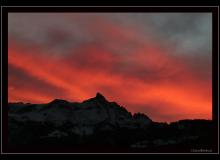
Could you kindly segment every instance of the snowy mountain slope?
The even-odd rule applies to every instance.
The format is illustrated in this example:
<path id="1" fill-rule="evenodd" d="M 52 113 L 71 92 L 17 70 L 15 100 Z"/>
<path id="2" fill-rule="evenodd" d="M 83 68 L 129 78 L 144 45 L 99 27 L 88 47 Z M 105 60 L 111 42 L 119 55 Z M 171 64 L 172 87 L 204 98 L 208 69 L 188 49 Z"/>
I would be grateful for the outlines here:
<path id="1" fill-rule="evenodd" d="M 133 115 L 124 108 L 115 102 L 109 102 L 104 96 L 99 93 L 94 97 L 80 103 L 76 102 L 70 102 L 60 99 L 56 99 L 46 104 L 35 104 L 13 103 L 8 103 L 8 112 L 9 144 L 17 145 L 38 144 L 68 144 L 76 146 L 85 144 L 91 146 L 103 145 L 112 146 L 126 146 L 132 148 L 154 147 L 170 145 L 185 144 L 196 145 L 200 144 L 205 146 L 211 144 L 212 122 L 208 120 L 184 120 L 171 123 L 172 124 L 154 122 L 146 115 L 142 113 L 135 113 Z"/>

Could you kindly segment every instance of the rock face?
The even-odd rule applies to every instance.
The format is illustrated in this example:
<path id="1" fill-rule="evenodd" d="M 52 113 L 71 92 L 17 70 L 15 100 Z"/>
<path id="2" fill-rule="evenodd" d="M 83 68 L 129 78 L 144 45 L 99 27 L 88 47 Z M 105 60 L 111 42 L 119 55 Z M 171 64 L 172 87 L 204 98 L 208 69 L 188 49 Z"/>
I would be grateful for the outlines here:
<path id="1" fill-rule="evenodd" d="M 9 110 L 8 114 L 9 138 L 9 144 L 16 145 L 41 144 L 60 144 L 64 145 L 66 144 L 75 146 L 82 145 L 88 145 L 92 146 L 96 145 L 115 146 L 123 146 L 129 148 L 157 147 L 158 146 L 178 144 L 188 142 L 197 143 L 197 141 L 204 142 L 200 140 L 205 137 L 206 140 L 209 134 L 208 130 L 211 130 L 211 121 L 202 120 L 198 121 L 192 120 L 176 122 L 170 124 L 153 122 L 147 115 L 140 113 L 136 113 L 133 115 L 124 108 L 115 102 L 109 102 L 104 96 L 99 93 L 97 93 L 95 97 L 84 101 L 82 103 L 70 102 L 64 100 L 56 99 L 46 104 L 35 104 L 13 103 L 8 103 Z"/>
<path id="2" fill-rule="evenodd" d="M 72 103 L 64 100 L 56 99 L 51 102 L 47 104 L 23 104 L 21 103 L 9 104 L 9 118 L 16 119 L 16 121 L 31 121 L 45 123 L 51 123 L 58 126 L 61 126 L 67 122 L 75 125 L 82 126 L 89 126 L 91 127 L 98 124 L 105 123 L 117 127 L 121 128 L 125 127 L 134 127 L 136 122 L 146 124 L 150 124 L 152 121 L 148 118 L 144 118 L 143 119 L 144 115 L 135 114 L 132 118 L 132 114 L 126 110 L 126 109 L 114 102 L 109 102 L 99 93 L 97 93 L 96 97 L 86 100 L 81 103 Z"/>

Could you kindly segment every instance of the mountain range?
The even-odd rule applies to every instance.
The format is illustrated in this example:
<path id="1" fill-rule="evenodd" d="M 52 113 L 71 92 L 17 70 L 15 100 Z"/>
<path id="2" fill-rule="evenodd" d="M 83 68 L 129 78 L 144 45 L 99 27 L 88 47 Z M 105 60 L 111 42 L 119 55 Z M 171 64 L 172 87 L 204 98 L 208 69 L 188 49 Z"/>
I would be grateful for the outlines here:
<path id="1" fill-rule="evenodd" d="M 123 107 L 114 102 L 109 102 L 102 94 L 97 93 L 95 97 L 84 101 L 80 103 L 76 102 L 69 102 L 65 100 L 56 99 L 46 104 L 14 103 L 8 103 L 8 143 L 12 146 L 21 146 L 30 148 L 33 146 L 37 146 L 41 149 L 46 146 L 61 147 L 66 147 L 71 148 L 71 152 L 154 152 L 190 152 L 190 150 L 195 149 L 204 148 L 212 150 L 213 146 L 213 142 L 212 135 L 213 125 L 211 120 L 182 120 L 168 124 L 164 123 L 155 122 L 146 115 L 142 113 L 134 113 L 133 115 Z"/>

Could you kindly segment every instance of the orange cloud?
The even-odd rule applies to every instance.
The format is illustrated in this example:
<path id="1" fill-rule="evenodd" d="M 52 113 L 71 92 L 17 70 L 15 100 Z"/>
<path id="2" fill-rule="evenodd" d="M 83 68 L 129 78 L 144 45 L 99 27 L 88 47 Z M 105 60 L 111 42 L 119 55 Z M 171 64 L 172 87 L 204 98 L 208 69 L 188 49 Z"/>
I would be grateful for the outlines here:
<path id="1" fill-rule="evenodd" d="M 199 84 L 199 79 L 196 79 L 190 71 L 185 68 L 183 64 L 179 64 L 172 59 L 172 57 L 168 57 L 158 51 L 153 55 L 145 57 L 141 54 L 137 54 L 133 59 L 128 60 L 130 64 L 135 64 L 139 62 L 139 66 L 137 67 L 150 68 L 157 74 L 164 74 L 164 72 L 173 72 L 171 66 L 180 67 L 179 70 L 184 71 L 184 75 L 178 75 L 179 73 L 173 73 L 177 78 L 173 80 L 155 79 L 155 81 L 149 81 L 138 77 L 118 72 L 111 72 L 111 66 L 114 71 L 114 66 L 121 60 L 107 52 L 103 54 L 96 52 L 96 49 L 91 49 L 91 64 L 88 65 L 89 58 L 85 60 L 87 65 L 86 67 L 82 65 L 81 70 L 79 65 L 75 65 L 74 55 L 68 56 L 62 58 L 50 57 L 46 56 L 49 54 L 37 54 L 37 51 L 16 49 L 16 47 L 10 45 L 9 50 L 9 64 L 23 71 L 34 78 L 44 81 L 65 92 L 62 98 L 72 101 L 80 101 L 94 96 L 97 91 L 101 92 L 110 100 L 118 102 L 132 112 L 139 112 L 139 106 L 155 106 L 154 110 L 160 114 L 179 114 L 179 112 L 183 114 L 182 118 L 202 118 L 211 119 L 211 85 L 208 83 Z M 50 95 L 46 95 L 42 92 L 36 92 L 36 88 L 41 87 L 42 86 L 33 86 L 32 90 L 28 90 L 24 88 L 18 90 L 10 88 L 13 84 L 13 79 L 9 86 L 9 101 L 43 102 L 43 103 L 58 97 L 54 97 Z M 100 69 L 92 66 L 100 61 L 107 65 L 107 70 L 103 65 Z M 166 63 L 165 70 L 157 73 L 156 70 L 161 68 Z M 158 120 L 164 120 L 169 121 L 169 119 L 159 118 L 156 116 L 151 119 Z M 83 60 L 76 54 L 75 61 L 79 60 L 83 63 Z M 183 80 L 178 82 L 178 78 Z M 159 75 L 163 77 L 167 75 Z M 72 63 L 68 60 L 73 60 Z"/>
<path id="2" fill-rule="evenodd" d="M 144 41 L 135 47 L 127 53 L 118 53 L 110 47 L 102 46 L 96 43 L 86 43 L 70 49 L 68 54 L 61 55 L 52 53 L 44 48 L 35 44 L 27 45 L 22 42 L 18 42 L 9 36 L 8 61 L 9 65 L 21 71 L 33 79 L 38 80 L 34 82 L 25 79 L 25 74 L 22 78 L 18 75 L 13 75 L 15 71 L 9 73 L 9 80 L 8 93 L 9 101 L 19 101 L 37 103 L 45 103 L 55 98 L 62 98 L 71 101 L 81 101 L 93 97 L 98 92 L 102 92 L 110 101 L 115 101 L 132 112 L 144 112 L 155 121 L 172 121 L 187 118 L 199 118 L 212 119 L 212 102 L 211 77 L 207 77 L 203 79 L 196 74 L 196 70 L 192 69 L 190 65 L 183 61 L 183 57 L 171 53 L 172 49 L 164 49 L 158 44 L 163 42 L 151 42 L 147 41 L 140 35 L 135 32 L 130 28 L 125 29 L 117 26 L 102 19 L 97 19 L 90 27 L 90 32 L 97 32 L 97 26 L 101 26 L 99 35 L 106 39 L 107 43 L 131 44 L 135 41 Z M 57 90 L 46 91 L 46 84 Z M 20 82 L 25 80 L 25 83 L 34 83 L 27 86 Z M 60 37 L 65 38 L 66 34 L 64 37 L 60 35 L 54 40 L 58 42 Z M 58 94 L 53 92 L 60 92 Z"/>

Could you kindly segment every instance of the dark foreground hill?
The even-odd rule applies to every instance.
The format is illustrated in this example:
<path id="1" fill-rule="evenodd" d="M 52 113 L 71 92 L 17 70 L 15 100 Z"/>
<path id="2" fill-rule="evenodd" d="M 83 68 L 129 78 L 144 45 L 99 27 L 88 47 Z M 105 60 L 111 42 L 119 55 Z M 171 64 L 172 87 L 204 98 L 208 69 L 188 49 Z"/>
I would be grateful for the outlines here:
<path id="1" fill-rule="evenodd" d="M 170 124 L 154 122 L 147 116 L 141 113 L 137 113 L 133 115 L 121 106 L 114 102 L 108 102 L 102 94 L 97 93 L 96 97 L 92 98 L 81 103 L 73 103 L 63 100 L 56 99 L 47 104 L 35 104 L 13 103 L 8 104 L 9 109 L 8 116 L 8 131 L 9 135 L 8 139 L 9 145 L 15 147 L 34 148 L 34 152 L 42 152 L 46 148 L 51 147 L 50 151 L 55 148 L 61 148 L 60 152 L 65 149 L 68 149 L 68 152 L 150 152 L 195 152 L 202 149 L 206 149 L 206 152 L 213 152 L 213 130 L 212 121 L 206 120 L 183 120 L 171 123 Z"/>

